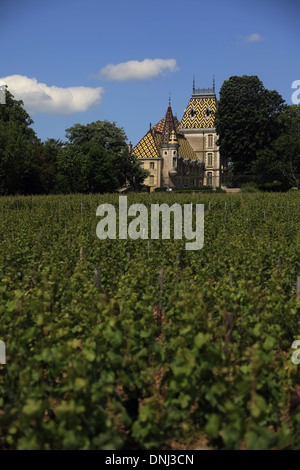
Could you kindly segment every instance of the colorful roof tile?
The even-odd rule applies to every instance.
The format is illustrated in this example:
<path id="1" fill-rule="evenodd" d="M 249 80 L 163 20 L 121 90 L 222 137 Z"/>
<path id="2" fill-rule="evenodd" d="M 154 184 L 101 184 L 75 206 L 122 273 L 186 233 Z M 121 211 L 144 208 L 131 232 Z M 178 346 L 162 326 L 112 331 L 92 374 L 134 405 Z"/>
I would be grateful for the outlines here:
<path id="1" fill-rule="evenodd" d="M 197 157 L 189 143 L 179 129 L 180 123 L 176 117 L 174 119 L 170 105 L 169 107 L 166 116 L 162 119 L 151 129 L 147 133 L 135 147 L 133 148 L 132 153 L 142 159 L 161 158 L 160 149 L 160 145 L 164 143 L 168 144 L 171 136 L 177 138 L 179 145 L 178 155 L 183 158 L 187 158 L 191 160 L 197 159 Z M 167 139 L 167 141 L 163 143 L 163 139 Z"/>
<path id="2" fill-rule="evenodd" d="M 133 148 L 132 153 L 138 157 L 139 158 L 159 158 L 160 154 L 159 145 L 157 145 L 157 141 L 155 137 L 155 133 L 154 129 L 153 129 L 148 131 L 148 132 L 140 142 Z"/>
<path id="3" fill-rule="evenodd" d="M 216 111 L 217 105 L 217 100 L 215 96 L 206 97 L 202 96 L 192 96 L 189 102 L 188 106 L 185 111 L 180 126 L 183 129 L 213 128 L 214 128 L 214 116 Z"/>

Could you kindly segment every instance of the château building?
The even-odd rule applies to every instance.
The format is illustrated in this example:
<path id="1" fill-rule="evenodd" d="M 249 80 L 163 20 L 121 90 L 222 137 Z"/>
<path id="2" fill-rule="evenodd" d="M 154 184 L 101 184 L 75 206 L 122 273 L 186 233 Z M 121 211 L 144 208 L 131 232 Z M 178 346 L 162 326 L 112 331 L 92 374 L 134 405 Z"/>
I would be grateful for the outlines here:
<path id="1" fill-rule="evenodd" d="M 150 174 L 144 183 L 152 190 L 158 187 L 207 186 L 220 187 L 223 182 L 226 171 L 225 160 L 221 158 L 217 142 L 217 135 L 214 126 L 215 113 L 217 106 L 217 101 L 214 83 L 212 89 L 196 89 L 193 81 L 193 92 L 187 107 L 184 112 L 181 122 L 173 115 L 170 100 L 166 115 L 153 128 L 150 124 L 150 129 L 137 145 L 133 148 L 132 153 L 136 155 L 145 169 L 149 170 Z"/>

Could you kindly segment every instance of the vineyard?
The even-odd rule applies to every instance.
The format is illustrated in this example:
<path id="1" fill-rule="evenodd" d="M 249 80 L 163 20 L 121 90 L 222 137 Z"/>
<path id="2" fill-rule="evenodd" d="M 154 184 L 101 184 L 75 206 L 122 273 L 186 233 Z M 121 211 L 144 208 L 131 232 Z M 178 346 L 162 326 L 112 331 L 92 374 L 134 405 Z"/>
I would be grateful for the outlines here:
<path id="1" fill-rule="evenodd" d="M 105 202 L 118 206 L 118 195 L 17 196 L 0 198 L 0 264 L 1 274 L 0 297 L 0 339 L 6 343 L 6 365 L 0 365 L 0 449 L 170 449 L 174 448 L 245 449 L 300 449 L 300 365 L 293 364 L 291 344 L 300 337 L 300 294 L 297 290 L 297 278 L 300 274 L 300 195 L 297 191 L 284 194 L 130 194 L 127 205 L 137 202 L 149 206 L 154 203 L 205 204 L 205 246 L 199 251 L 185 251 L 185 240 L 99 240 L 96 235 L 98 205 Z"/>

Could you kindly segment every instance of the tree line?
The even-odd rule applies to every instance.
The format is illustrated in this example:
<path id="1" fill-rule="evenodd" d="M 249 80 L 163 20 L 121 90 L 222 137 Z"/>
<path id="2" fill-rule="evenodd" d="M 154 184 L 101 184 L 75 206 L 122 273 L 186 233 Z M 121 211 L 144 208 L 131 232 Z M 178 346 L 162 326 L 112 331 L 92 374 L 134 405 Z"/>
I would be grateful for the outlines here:
<path id="1" fill-rule="evenodd" d="M 67 141 L 63 142 L 59 139 L 50 138 L 42 142 L 31 127 L 33 121 L 23 107 L 23 102 L 15 100 L 12 94 L 6 89 L 6 105 L 0 105 L 0 194 L 4 195 L 17 194 L 81 193 L 113 192 L 126 184 L 138 189 L 148 174 L 141 166 L 135 156 L 131 154 L 126 143 L 127 138 L 123 129 L 108 121 L 99 121 L 84 125 L 77 124 L 66 130 Z"/>
<path id="2" fill-rule="evenodd" d="M 0 105 L 0 195 L 17 194 L 82 193 L 113 192 L 127 183 L 135 189 L 140 188 L 148 172 L 141 167 L 136 157 L 129 151 L 124 130 L 107 121 L 98 121 L 85 125 L 77 124 L 66 130 L 66 142 L 51 138 L 42 143 L 31 127 L 33 121 L 23 106 L 23 102 L 15 100 L 12 94 L 6 89 L 6 105 Z M 294 186 L 300 190 L 300 105 L 288 106 L 277 91 L 267 90 L 257 76 L 233 76 L 224 82 L 221 88 L 215 123 L 221 155 L 228 160 L 229 183 L 239 186 L 243 183 L 249 183 L 284 189 Z"/>

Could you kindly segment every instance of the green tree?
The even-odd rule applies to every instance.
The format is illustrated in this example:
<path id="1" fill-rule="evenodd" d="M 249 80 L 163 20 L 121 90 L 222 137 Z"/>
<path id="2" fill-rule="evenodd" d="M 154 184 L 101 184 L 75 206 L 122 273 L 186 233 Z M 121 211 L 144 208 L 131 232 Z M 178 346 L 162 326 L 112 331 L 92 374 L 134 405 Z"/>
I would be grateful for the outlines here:
<path id="1" fill-rule="evenodd" d="M 147 176 L 150 174 L 148 170 L 144 170 L 141 165 L 137 157 L 129 151 L 127 146 L 121 150 L 118 156 L 115 160 L 116 169 L 120 186 L 124 186 L 127 182 L 134 190 L 138 190 L 141 186 Z"/>
<path id="2" fill-rule="evenodd" d="M 34 176 L 34 168 L 35 156 L 34 145 L 38 145 L 39 141 L 34 131 L 30 126 L 33 122 L 29 115 L 23 107 L 23 102 L 15 100 L 12 94 L 6 89 L 6 104 L 0 104 L 0 194 L 32 193 L 31 186 Z"/>
<path id="3" fill-rule="evenodd" d="M 136 157 L 130 153 L 126 141 L 126 135 L 123 129 L 116 126 L 115 122 L 111 123 L 107 121 L 97 121 L 86 125 L 76 124 L 72 127 L 66 130 L 66 135 L 69 141 L 65 148 L 60 151 L 58 155 L 58 161 L 56 183 L 57 190 L 65 190 L 79 192 L 112 192 L 128 183 L 134 188 L 138 189 L 148 174 L 148 172 L 142 169 Z"/>
<path id="4" fill-rule="evenodd" d="M 91 141 L 108 150 L 111 150 L 118 153 L 122 148 L 126 147 L 126 135 L 123 129 L 116 126 L 115 122 L 112 123 L 106 120 L 103 121 L 98 121 L 90 123 L 86 125 L 76 124 L 70 128 L 66 129 L 66 136 L 71 144 L 80 145 Z"/>
<path id="5" fill-rule="evenodd" d="M 72 192 L 90 193 L 91 192 L 110 192 L 114 191 L 119 187 L 119 183 L 114 162 L 115 156 L 113 152 L 102 147 L 92 142 L 87 142 L 81 145 L 76 145 L 68 144 L 58 153 L 57 160 L 56 191 L 65 193 Z"/>
<path id="6" fill-rule="evenodd" d="M 253 162 L 257 157 L 258 152 L 265 148 L 269 148 L 271 144 L 280 134 L 280 125 L 277 118 L 285 107 L 284 101 L 277 91 L 273 91 L 267 90 L 257 76 L 245 76 L 240 77 L 238 76 L 233 76 L 223 83 L 220 92 L 220 97 L 216 114 L 216 129 L 219 139 L 220 153 L 230 161 L 233 165 L 233 174 L 238 175 L 251 175 Z"/>
<path id="7" fill-rule="evenodd" d="M 265 149 L 258 152 L 258 158 L 253 164 L 253 170 L 257 176 L 263 174 L 270 181 L 277 180 L 295 186 L 300 190 L 300 105 L 292 105 L 286 107 L 279 117 L 279 121 L 281 128 L 281 135 L 271 144 L 270 148 Z"/>

